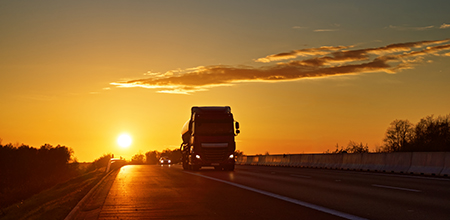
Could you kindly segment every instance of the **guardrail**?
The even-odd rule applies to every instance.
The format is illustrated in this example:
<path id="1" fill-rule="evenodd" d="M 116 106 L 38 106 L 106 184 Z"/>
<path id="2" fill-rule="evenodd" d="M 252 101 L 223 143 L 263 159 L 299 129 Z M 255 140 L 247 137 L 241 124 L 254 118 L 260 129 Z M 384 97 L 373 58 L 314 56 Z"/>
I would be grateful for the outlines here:
<path id="1" fill-rule="evenodd" d="M 122 166 L 126 164 L 126 161 L 116 158 L 111 158 L 109 163 L 108 163 L 105 171 L 107 174 L 110 170 L 114 170 L 121 167 Z"/>
<path id="2" fill-rule="evenodd" d="M 299 167 L 316 168 L 365 171 L 401 173 L 426 175 L 445 176 L 450 176 L 450 152 L 397 152 L 393 153 L 375 153 L 335 154 L 294 154 L 272 155 L 241 156 L 236 159 L 236 164 L 243 165 L 278 166 Z"/>

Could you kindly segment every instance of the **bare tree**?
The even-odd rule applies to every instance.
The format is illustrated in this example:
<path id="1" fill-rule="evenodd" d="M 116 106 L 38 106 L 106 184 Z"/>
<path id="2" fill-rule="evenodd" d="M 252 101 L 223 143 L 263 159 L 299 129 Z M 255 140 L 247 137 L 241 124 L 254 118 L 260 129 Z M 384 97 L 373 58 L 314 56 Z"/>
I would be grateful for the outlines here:
<path id="1" fill-rule="evenodd" d="M 336 144 L 336 148 L 335 151 L 331 152 L 329 149 L 325 152 L 323 153 L 328 154 L 332 154 L 351 153 L 368 153 L 369 151 L 369 149 L 368 144 L 364 145 L 363 144 L 361 141 L 360 145 L 353 141 L 349 141 L 349 142 L 346 148 L 345 148 L 341 146 L 340 148 L 339 144 Z"/>
<path id="2" fill-rule="evenodd" d="M 352 141 L 350 141 L 347 148 L 347 152 L 350 153 L 367 153 L 369 152 L 369 148 L 367 142 L 366 145 L 363 145 L 363 143 L 357 144 L 356 142 Z"/>
<path id="3" fill-rule="evenodd" d="M 386 131 L 386 135 L 384 140 L 386 148 L 385 147 L 386 151 L 391 152 L 405 151 L 411 143 L 414 137 L 414 130 L 413 126 L 415 126 L 407 120 L 399 120 L 397 119 L 390 123 L 390 125 Z"/>

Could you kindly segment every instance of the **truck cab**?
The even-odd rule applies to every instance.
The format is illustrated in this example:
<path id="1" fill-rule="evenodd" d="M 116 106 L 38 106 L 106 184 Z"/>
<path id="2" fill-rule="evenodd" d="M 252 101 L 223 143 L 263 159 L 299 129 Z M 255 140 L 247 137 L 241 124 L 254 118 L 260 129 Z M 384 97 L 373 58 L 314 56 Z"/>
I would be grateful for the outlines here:
<path id="1" fill-rule="evenodd" d="M 235 163 L 234 152 L 236 148 L 235 137 L 239 132 L 239 123 L 234 121 L 233 115 L 229 106 L 220 107 L 214 106 L 215 107 L 210 106 L 206 107 L 191 107 L 191 117 L 185 124 L 182 129 L 182 138 L 183 142 L 181 146 L 183 168 L 186 170 L 197 170 L 203 167 L 209 166 L 219 170 L 234 170 Z"/>

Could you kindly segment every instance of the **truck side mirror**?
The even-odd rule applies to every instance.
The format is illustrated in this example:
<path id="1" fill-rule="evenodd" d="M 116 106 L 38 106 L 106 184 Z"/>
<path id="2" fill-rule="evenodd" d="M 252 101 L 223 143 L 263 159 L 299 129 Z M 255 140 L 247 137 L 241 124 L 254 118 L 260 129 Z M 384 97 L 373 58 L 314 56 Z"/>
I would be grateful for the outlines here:
<path id="1" fill-rule="evenodd" d="M 239 129 L 240 127 L 239 122 L 236 122 L 235 125 L 236 129 Z"/>
<path id="2" fill-rule="evenodd" d="M 240 132 L 240 130 L 236 130 L 236 134 L 239 134 Z"/>

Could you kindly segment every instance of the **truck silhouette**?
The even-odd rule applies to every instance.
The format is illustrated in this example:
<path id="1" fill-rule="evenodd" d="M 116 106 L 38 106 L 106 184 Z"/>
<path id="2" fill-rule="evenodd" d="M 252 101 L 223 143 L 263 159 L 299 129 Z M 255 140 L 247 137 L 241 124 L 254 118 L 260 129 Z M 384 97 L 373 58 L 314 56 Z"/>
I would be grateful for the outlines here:
<path id="1" fill-rule="evenodd" d="M 184 125 L 181 132 L 183 141 L 180 148 L 182 155 L 183 170 L 198 170 L 202 167 L 211 166 L 218 170 L 226 170 L 233 171 L 235 167 L 235 162 L 234 153 L 236 148 L 234 137 L 240 133 L 239 128 L 239 123 L 234 121 L 233 115 L 229 106 L 225 106 L 221 107 L 217 106 L 210 106 L 206 107 L 191 107 L 191 117 Z"/>

